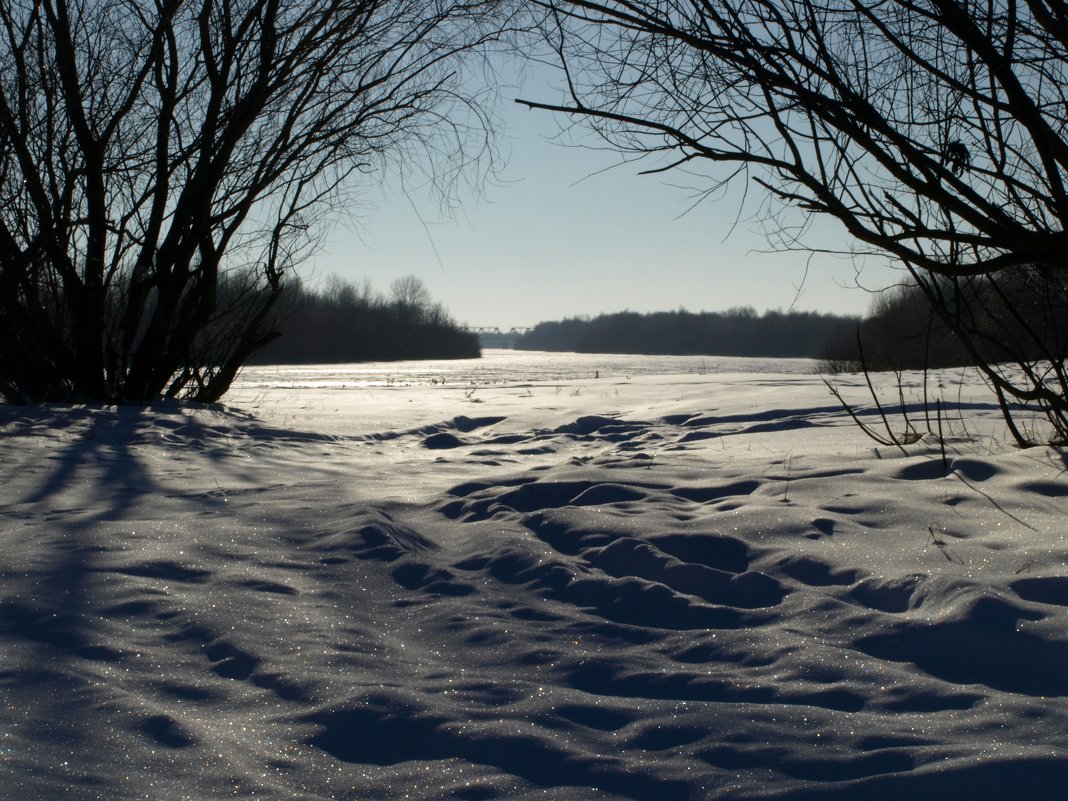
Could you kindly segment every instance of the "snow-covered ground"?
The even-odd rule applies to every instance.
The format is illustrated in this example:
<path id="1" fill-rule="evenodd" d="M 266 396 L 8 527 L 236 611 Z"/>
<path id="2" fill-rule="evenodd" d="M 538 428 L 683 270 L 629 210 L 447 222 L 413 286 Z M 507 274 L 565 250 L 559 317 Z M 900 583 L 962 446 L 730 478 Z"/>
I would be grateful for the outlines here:
<path id="1" fill-rule="evenodd" d="M 1064 799 L 1068 793 L 1068 460 L 1062 449 L 1009 447 L 982 386 L 956 373 L 933 377 L 928 391 L 950 406 L 943 424 L 948 465 L 932 435 L 900 451 L 865 439 L 803 362 L 759 363 L 760 372 L 740 372 L 737 360 L 663 360 L 491 353 L 482 362 L 326 368 L 248 369 L 223 407 L 134 409 L 0 408 L 0 799 L 287 799 L 559 799 Z M 839 378 L 847 399 L 866 406 L 862 380 Z"/>

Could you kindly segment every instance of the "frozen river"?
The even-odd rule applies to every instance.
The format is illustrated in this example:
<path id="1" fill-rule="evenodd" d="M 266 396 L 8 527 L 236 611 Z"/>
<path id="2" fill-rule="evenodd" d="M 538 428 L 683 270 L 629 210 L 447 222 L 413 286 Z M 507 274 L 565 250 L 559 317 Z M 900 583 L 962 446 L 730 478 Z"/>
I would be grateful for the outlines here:
<path id="1" fill-rule="evenodd" d="M 395 386 L 426 386 L 440 384 L 469 386 L 516 385 L 595 378 L 627 378 L 644 375 L 752 373 L 783 373 L 802 374 L 815 372 L 815 361 L 808 359 L 699 356 L 657 356 L 614 354 L 592 354 L 486 349 L 481 359 L 435 360 L 319 365 L 254 366 L 243 369 L 237 385 L 243 388 L 331 388 Z"/>

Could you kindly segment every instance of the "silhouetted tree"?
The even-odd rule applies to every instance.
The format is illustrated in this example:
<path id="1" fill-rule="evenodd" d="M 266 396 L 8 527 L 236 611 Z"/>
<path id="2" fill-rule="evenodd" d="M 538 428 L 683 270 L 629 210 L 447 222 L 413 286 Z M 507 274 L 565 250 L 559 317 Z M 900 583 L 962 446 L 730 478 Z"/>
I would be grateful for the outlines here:
<path id="1" fill-rule="evenodd" d="M 464 65 L 496 40 L 507 23 L 507 3 L 488 0 L 6 0 L 0 4 L 0 393 L 9 403 L 58 399 L 145 402 L 162 395 L 212 402 L 224 393 L 242 362 L 276 335 L 268 320 L 290 272 L 315 246 L 326 222 L 355 180 L 382 167 L 393 153 L 407 162 L 435 159 L 434 177 L 442 190 L 459 174 L 491 160 L 485 123 Z"/>
<path id="2" fill-rule="evenodd" d="M 431 295 L 420 279 L 413 275 L 409 275 L 394 280 L 390 286 L 390 296 L 400 318 L 405 319 L 413 323 L 419 323 L 430 316 L 434 304 Z"/>
<path id="3" fill-rule="evenodd" d="M 566 77 L 564 102 L 522 102 L 580 118 L 624 153 L 659 157 L 652 170 L 708 165 L 710 194 L 734 178 L 750 178 L 788 207 L 840 220 L 862 253 L 880 253 L 905 268 L 940 320 L 963 344 L 998 395 L 1010 424 L 1014 404 L 1038 405 L 1063 437 L 1068 435 L 1068 377 L 1064 365 L 1064 321 L 1047 315 L 1064 304 L 1068 158 L 1068 8 L 1054 0 L 979 2 L 972 0 L 668 0 L 602 2 L 542 0 L 543 28 Z M 987 361 L 974 318 L 1009 315 L 1021 349 L 1003 353 L 1013 365 Z M 1023 283 L 1058 297 L 1018 309 L 1006 287 Z M 793 227 L 784 223 L 779 232 L 790 245 Z"/>

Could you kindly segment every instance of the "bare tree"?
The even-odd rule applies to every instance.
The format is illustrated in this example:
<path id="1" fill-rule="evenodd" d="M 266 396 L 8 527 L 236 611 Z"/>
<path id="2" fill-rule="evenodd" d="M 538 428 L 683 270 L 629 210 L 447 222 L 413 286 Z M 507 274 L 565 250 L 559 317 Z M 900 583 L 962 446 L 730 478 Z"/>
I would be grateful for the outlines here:
<path id="1" fill-rule="evenodd" d="M 433 298 L 423 282 L 416 275 L 407 275 L 391 281 L 389 294 L 393 304 L 402 319 L 406 319 L 414 323 L 421 322 L 429 316 L 434 303 Z"/>
<path id="2" fill-rule="evenodd" d="M 506 4 L 489 0 L 6 0 L 0 4 L 0 394 L 11 403 L 66 398 L 142 403 L 163 395 L 211 402 L 222 395 L 247 357 L 273 337 L 268 318 L 289 273 L 312 250 L 350 188 L 383 168 L 391 156 L 408 163 L 431 160 L 443 191 L 461 174 L 473 176 L 493 161 L 488 126 L 469 67 L 488 52 L 508 25 Z"/>
<path id="3" fill-rule="evenodd" d="M 911 273 L 940 317 L 966 343 L 996 394 L 1021 445 L 1027 441 L 1010 420 L 1019 404 L 1039 406 L 1061 437 L 1068 436 L 1068 375 L 1065 371 L 1068 188 L 1068 7 L 1058 0 L 675 0 L 601 2 L 543 0 L 542 29 L 566 80 L 563 101 L 521 103 L 579 117 L 622 152 L 654 159 L 649 171 L 706 166 L 709 195 L 734 179 L 750 179 L 805 219 L 822 214 L 840 220 L 857 244 L 857 252 L 886 255 Z M 999 364 L 975 337 L 991 336 L 1008 315 L 1020 345 L 1010 356 L 1012 366 Z M 1009 288 L 1042 285 L 1046 303 L 1019 305 Z M 780 227 L 787 245 L 797 245 L 794 228 Z"/>

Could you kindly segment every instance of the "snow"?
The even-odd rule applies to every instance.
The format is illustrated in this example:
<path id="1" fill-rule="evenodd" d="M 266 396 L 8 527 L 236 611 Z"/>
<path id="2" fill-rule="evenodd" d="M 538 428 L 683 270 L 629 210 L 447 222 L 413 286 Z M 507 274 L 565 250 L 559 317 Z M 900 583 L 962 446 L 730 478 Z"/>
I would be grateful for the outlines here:
<path id="1" fill-rule="evenodd" d="M 946 401 L 946 460 L 931 434 L 902 450 L 878 446 L 857 430 L 807 363 L 491 353 L 479 363 L 247 369 L 223 407 L 0 408 L 0 799 L 38 799 L 695 799 L 1063 798 L 1068 779 L 1068 462 L 1061 448 L 1011 448 L 985 391 L 972 375 L 933 375 L 929 392 Z M 862 379 L 843 375 L 836 383 L 874 424 Z M 919 376 L 907 375 L 907 400 L 917 401 Z"/>

